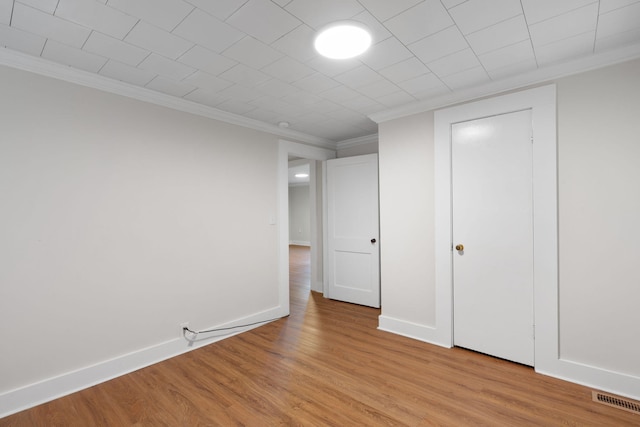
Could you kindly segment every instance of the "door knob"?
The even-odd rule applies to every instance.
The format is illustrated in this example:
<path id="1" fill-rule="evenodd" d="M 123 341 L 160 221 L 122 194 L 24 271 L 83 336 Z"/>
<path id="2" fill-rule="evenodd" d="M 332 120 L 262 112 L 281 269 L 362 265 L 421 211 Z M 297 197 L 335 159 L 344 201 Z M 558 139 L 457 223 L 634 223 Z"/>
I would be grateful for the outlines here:
<path id="1" fill-rule="evenodd" d="M 372 238 L 371 241 L 372 244 L 376 243 L 377 240 L 374 238 Z"/>
<path id="2" fill-rule="evenodd" d="M 460 244 L 459 244 L 455 246 L 455 249 L 458 251 L 463 251 L 464 249 L 464 245 Z"/>

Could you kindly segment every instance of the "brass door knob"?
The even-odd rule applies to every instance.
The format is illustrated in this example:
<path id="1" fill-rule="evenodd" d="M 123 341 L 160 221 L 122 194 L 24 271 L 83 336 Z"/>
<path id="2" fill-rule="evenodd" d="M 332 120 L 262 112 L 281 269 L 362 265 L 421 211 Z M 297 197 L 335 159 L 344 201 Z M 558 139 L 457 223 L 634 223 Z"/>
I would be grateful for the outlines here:
<path id="1" fill-rule="evenodd" d="M 455 246 L 455 249 L 458 251 L 462 251 L 464 250 L 464 246 L 461 244 L 459 244 Z"/>

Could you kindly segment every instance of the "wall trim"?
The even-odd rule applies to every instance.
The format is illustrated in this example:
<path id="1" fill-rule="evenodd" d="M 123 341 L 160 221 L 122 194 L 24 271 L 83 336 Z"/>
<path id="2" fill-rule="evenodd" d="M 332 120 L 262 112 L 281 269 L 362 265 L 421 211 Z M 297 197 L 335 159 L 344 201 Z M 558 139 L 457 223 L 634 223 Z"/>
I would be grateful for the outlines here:
<path id="1" fill-rule="evenodd" d="M 471 101 L 479 98 L 498 94 L 502 92 L 519 89 L 528 86 L 548 82 L 563 77 L 596 69 L 635 59 L 640 57 L 640 42 L 615 49 L 560 64 L 552 65 L 493 82 L 454 92 L 450 92 L 439 96 L 431 97 L 427 100 L 412 103 L 396 108 L 372 114 L 367 117 L 378 123 L 450 106 L 454 104 Z"/>
<path id="2" fill-rule="evenodd" d="M 252 325 L 226 334 L 204 339 L 198 342 L 190 342 L 182 338 L 176 338 L 89 366 L 0 394 L 0 418 L 22 411 L 110 380 L 185 353 L 220 341 L 263 325 Z M 282 316 L 283 311 L 281 307 L 277 307 L 218 325 L 205 328 L 210 329 L 254 322 Z"/>
<path id="3" fill-rule="evenodd" d="M 379 324 L 377 329 L 414 339 L 447 348 L 449 347 L 440 343 L 437 336 L 437 331 L 435 327 L 415 323 L 404 320 L 382 315 L 378 316 Z"/>
<path id="4" fill-rule="evenodd" d="M 356 146 L 365 145 L 371 143 L 378 143 L 378 133 L 354 138 L 338 142 L 337 142 L 336 146 L 338 150 L 355 147 Z"/>
<path id="5" fill-rule="evenodd" d="M 184 99 L 172 96 L 96 74 L 59 64 L 43 59 L 5 48 L 0 48 L 0 64 L 13 68 L 38 74 L 106 92 L 123 96 L 180 111 L 263 132 L 334 150 L 336 150 L 336 142 L 290 129 L 252 119 Z"/>

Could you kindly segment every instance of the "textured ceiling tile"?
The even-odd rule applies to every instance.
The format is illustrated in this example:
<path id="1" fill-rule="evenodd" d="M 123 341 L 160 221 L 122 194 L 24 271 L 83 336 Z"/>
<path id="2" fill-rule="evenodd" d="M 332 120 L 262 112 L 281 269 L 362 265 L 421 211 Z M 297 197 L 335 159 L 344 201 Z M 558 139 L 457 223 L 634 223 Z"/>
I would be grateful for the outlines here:
<path id="1" fill-rule="evenodd" d="M 636 30 L 640 29 L 640 2 L 628 5 L 600 15 L 598 22 L 597 38 L 603 38 L 619 33 Z"/>
<path id="2" fill-rule="evenodd" d="M 293 85 L 309 93 L 316 94 L 340 85 L 340 83 L 320 73 L 315 73 L 311 75 L 304 78 L 293 83 Z"/>
<path id="3" fill-rule="evenodd" d="M 429 70 L 421 61 L 414 57 L 413 57 L 406 60 L 383 69 L 378 72 L 391 81 L 396 83 L 411 79 L 430 72 Z"/>
<path id="4" fill-rule="evenodd" d="M 316 30 L 325 25 L 335 21 L 349 19 L 363 11 L 363 7 L 355 0 L 294 0 L 286 6 L 285 9 L 304 22 L 308 25 Z"/>
<path id="5" fill-rule="evenodd" d="M 359 22 L 363 24 L 368 27 L 371 33 L 372 37 L 372 44 L 377 44 L 382 41 L 387 39 L 392 36 L 391 32 L 382 24 L 369 12 L 365 10 L 352 18 L 354 21 Z"/>
<path id="6" fill-rule="evenodd" d="M 22 4 L 15 2 L 13 11 L 12 26 L 25 31 L 30 32 L 43 37 L 52 39 L 68 45 L 72 47 L 80 48 L 88 38 L 90 30 L 84 27 L 66 20 L 59 18 Z"/>
<path id="7" fill-rule="evenodd" d="M 271 76 L 242 64 L 236 64 L 235 66 L 219 75 L 219 77 L 229 81 L 251 87 L 267 81 L 271 79 Z"/>
<path id="8" fill-rule="evenodd" d="M 386 21 L 385 26 L 401 41 L 405 44 L 409 44 L 428 36 L 436 33 L 454 24 L 447 11 L 442 5 L 439 0 L 426 0 L 417 5 Z"/>
<path id="9" fill-rule="evenodd" d="M 92 32 L 89 38 L 83 47 L 83 50 L 122 62 L 129 65 L 136 66 L 146 57 L 151 53 L 146 50 L 98 32 Z"/>
<path id="10" fill-rule="evenodd" d="M 529 26 L 532 42 L 536 47 L 557 41 L 583 33 L 595 30 L 598 19 L 597 10 L 598 12 L 598 3 L 592 4 Z"/>
<path id="11" fill-rule="evenodd" d="M 226 20 L 226 22 L 265 43 L 270 44 L 303 23 L 297 19 L 280 7 L 269 0 L 250 0 Z"/>
<path id="12" fill-rule="evenodd" d="M 218 95 L 218 91 L 206 88 L 199 88 L 184 96 L 184 100 L 185 99 L 201 104 L 207 105 L 207 106 L 215 107 L 226 100 L 226 98 L 221 97 Z"/>
<path id="13" fill-rule="evenodd" d="M 314 30 L 305 25 L 301 25 L 296 28 L 271 44 L 271 46 L 281 52 L 302 62 L 306 62 L 318 56 L 318 55 L 313 47 L 313 42 L 315 35 Z"/>
<path id="14" fill-rule="evenodd" d="M 197 71 L 185 79 L 184 78 L 184 83 L 190 84 L 200 88 L 204 88 L 210 91 L 218 91 L 222 90 L 227 87 L 231 86 L 233 83 L 202 71 Z"/>
<path id="15" fill-rule="evenodd" d="M 460 29 L 463 34 L 468 34 L 490 26 L 523 13 L 520 0 L 469 0 L 461 4 L 450 9 L 449 12 Z"/>
<path id="16" fill-rule="evenodd" d="M 0 46 L 6 46 L 7 48 L 19 51 L 36 56 L 40 55 L 46 42 L 46 38 L 11 27 L 1 24 L 0 25 Z"/>
<path id="17" fill-rule="evenodd" d="M 11 21 L 11 16 L 13 8 L 13 0 L 0 0 L 0 24 L 9 25 Z"/>
<path id="18" fill-rule="evenodd" d="M 455 25 L 423 39 L 408 46 L 408 47 L 423 63 L 428 63 L 461 50 L 468 48 L 469 46 L 466 40 Z"/>
<path id="19" fill-rule="evenodd" d="M 414 6 L 424 0 L 360 0 L 361 4 L 372 13 L 375 17 L 381 21 L 385 21 Z"/>
<path id="20" fill-rule="evenodd" d="M 52 14 L 54 13 L 59 1 L 60 0 L 17 0 L 21 3 L 41 10 L 47 13 Z M 5 3 L 12 6 L 13 0 L 0 0 L 0 4 Z"/>
<path id="21" fill-rule="evenodd" d="M 428 73 L 405 81 L 398 84 L 399 88 L 400 87 L 410 94 L 416 96 L 414 95 L 435 90 L 446 89 L 443 83 L 437 76 L 432 73 Z"/>
<path id="22" fill-rule="evenodd" d="M 400 91 L 388 95 L 379 97 L 377 100 L 386 107 L 391 108 L 409 104 L 418 100 L 410 95 L 405 91 Z"/>
<path id="23" fill-rule="evenodd" d="M 234 99 L 230 99 L 223 102 L 218 105 L 217 108 L 235 114 L 242 115 L 246 113 L 256 109 L 256 107 L 252 105 L 242 101 Z"/>
<path id="24" fill-rule="evenodd" d="M 197 88 L 192 85 L 182 82 L 178 82 L 174 80 L 160 76 L 158 76 L 155 78 L 146 85 L 147 88 L 161 92 L 170 95 L 178 97 L 183 97 Z"/>
<path id="25" fill-rule="evenodd" d="M 153 53 L 146 58 L 138 67 L 138 68 L 152 72 L 158 75 L 166 77 L 175 80 L 181 80 L 197 71 L 193 68 L 188 66 Z"/>
<path id="26" fill-rule="evenodd" d="M 123 39 L 136 23 L 137 19 L 115 9 L 93 1 L 81 0 L 60 0 L 54 15 L 93 29 L 119 39 Z"/>
<path id="27" fill-rule="evenodd" d="M 556 0 L 522 0 L 522 3 L 528 24 L 531 25 L 553 17 L 593 3 L 597 3 L 597 0 L 564 0 L 560 1 Z"/>
<path id="28" fill-rule="evenodd" d="M 519 15 L 515 17 L 489 27 L 467 35 L 466 39 L 476 54 L 482 54 L 525 40 L 529 38 L 529 31 L 523 15 Z"/>
<path id="29" fill-rule="evenodd" d="M 344 101 L 360 96 L 360 94 L 354 90 L 350 88 L 341 85 L 323 92 L 318 95 L 322 97 L 337 103 L 339 104 Z"/>
<path id="30" fill-rule="evenodd" d="M 319 56 L 307 63 L 310 67 L 327 76 L 332 77 L 338 75 L 362 65 L 361 61 L 357 59 L 349 59 L 338 61 Z"/>
<path id="31" fill-rule="evenodd" d="M 207 72 L 214 75 L 218 75 L 223 72 L 233 67 L 237 62 L 198 45 L 196 45 L 179 57 L 178 61 L 190 66 Z"/>
<path id="32" fill-rule="evenodd" d="M 53 40 L 48 40 L 42 53 L 42 57 L 83 70 L 91 72 L 96 72 L 106 63 L 107 59 L 103 57 L 86 52 L 79 49 L 68 46 Z"/>
<path id="33" fill-rule="evenodd" d="M 539 65 L 546 65 L 558 62 L 562 60 L 587 54 L 593 51 L 596 32 L 592 31 L 575 36 L 542 46 L 536 47 L 535 52 Z"/>
<path id="34" fill-rule="evenodd" d="M 256 85 L 256 90 L 266 95 L 269 95 L 275 98 L 282 98 L 289 95 L 292 95 L 298 92 L 298 89 L 291 85 L 278 80 L 279 79 L 271 79 L 257 86 Z"/>
<path id="35" fill-rule="evenodd" d="M 214 0 L 216 1 L 208 0 L 187 0 L 187 2 L 199 8 L 213 16 L 221 20 L 225 20 L 243 5 L 248 0 Z"/>
<path id="36" fill-rule="evenodd" d="M 133 44 L 137 46 L 162 55 L 171 59 L 175 59 L 192 47 L 193 43 L 176 36 L 150 24 L 140 21 L 125 38 L 126 42 Z"/>
<path id="37" fill-rule="evenodd" d="M 118 80 L 138 86 L 144 86 L 156 76 L 153 73 L 123 64 L 113 60 L 109 60 L 100 70 L 99 74 Z"/>
<path id="38" fill-rule="evenodd" d="M 381 75 L 365 65 L 360 66 L 337 76 L 334 79 L 352 88 L 356 88 L 370 84 L 383 79 Z"/>
<path id="39" fill-rule="evenodd" d="M 489 82 L 490 78 L 482 66 L 479 66 L 442 77 L 443 82 L 450 88 L 454 90 L 467 88 L 475 85 Z"/>
<path id="40" fill-rule="evenodd" d="M 222 53 L 223 55 L 253 68 L 260 69 L 274 62 L 284 55 L 261 42 L 249 36 L 247 36 Z"/>
<path id="41" fill-rule="evenodd" d="M 595 51 L 600 52 L 605 50 L 614 49 L 623 46 L 640 42 L 640 27 L 639 29 L 627 31 L 622 33 L 617 33 L 610 36 L 604 37 L 598 37 L 595 44 Z"/>
<path id="42" fill-rule="evenodd" d="M 493 80 L 510 77 L 515 75 L 519 75 L 527 72 L 535 70 L 537 68 L 537 64 L 534 58 L 528 58 L 518 62 L 513 61 L 506 65 L 505 66 L 489 70 L 487 70 L 488 73 Z"/>
<path id="43" fill-rule="evenodd" d="M 441 0 L 441 1 L 446 8 L 449 9 L 460 4 L 468 0 Z"/>
<path id="44" fill-rule="evenodd" d="M 287 83 L 292 83 L 315 73 L 315 71 L 309 67 L 295 60 L 288 57 L 284 57 L 263 68 L 262 71 Z"/>
<path id="45" fill-rule="evenodd" d="M 196 9 L 171 32 L 176 35 L 217 52 L 220 53 L 236 42 L 244 37 L 243 33 L 223 22 L 197 9 Z"/>
<path id="46" fill-rule="evenodd" d="M 385 96 L 397 92 L 401 90 L 399 87 L 392 83 L 387 80 L 380 80 L 371 84 L 360 87 L 356 90 L 364 95 L 377 100 L 378 97 Z"/>
<path id="47" fill-rule="evenodd" d="M 107 4 L 124 12 L 168 31 L 173 30 L 194 8 L 194 6 L 181 0 L 109 0 Z"/>
<path id="48" fill-rule="evenodd" d="M 374 70 L 379 70 L 407 59 L 414 55 L 401 43 L 395 38 L 391 37 L 373 46 L 362 56 L 361 61 Z"/>
<path id="49" fill-rule="evenodd" d="M 535 60 L 533 50 L 530 43 L 528 40 L 521 42 L 479 56 L 480 62 L 482 63 L 486 70 L 490 72 L 494 70 L 525 61 Z"/>
<path id="50" fill-rule="evenodd" d="M 639 2 L 640 0 L 600 0 L 600 4 L 599 13 L 604 14 L 611 11 Z"/>
<path id="51" fill-rule="evenodd" d="M 457 73 L 465 70 L 477 67 L 481 65 L 472 49 L 465 49 L 427 64 L 428 68 L 439 77 L 442 77 Z"/>

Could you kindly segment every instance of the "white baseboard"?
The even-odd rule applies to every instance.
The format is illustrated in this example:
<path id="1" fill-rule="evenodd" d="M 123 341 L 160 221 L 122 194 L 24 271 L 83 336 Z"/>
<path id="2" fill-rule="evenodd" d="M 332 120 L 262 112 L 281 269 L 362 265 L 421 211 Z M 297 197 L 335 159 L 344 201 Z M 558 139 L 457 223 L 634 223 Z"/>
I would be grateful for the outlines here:
<path id="1" fill-rule="evenodd" d="M 546 361 L 543 368 L 535 367 L 537 373 L 553 377 L 585 386 L 640 401 L 640 377 L 630 375 L 576 362 L 560 359 Z M 410 322 L 381 315 L 379 319 L 378 329 L 432 344 L 447 348 L 452 347 L 439 340 L 436 328 Z"/>
<path id="2" fill-rule="evenodd" d="M 636 400 L 640 400 L 640 377 L 630 375 L 564 359 L 559 359 L 552 366 L 544 370 L 535 370 L 539 373 L 599 390 L 626 397 Z"/>
<path id="3" fill-rule="evenodd" d="M 291 245 L 305 246 L 310 247 L 311 245 L 312 244 L 308 241 L 300 241 L 292 240 L 288 243 Z"/>
<path id="4" fill-rule="evenodd" d="M 437 332 L 436 328 L 425 325 L 415 323 L 382 315 L 380 315 L 378 329 L 396 334 L 443 347 L 450 348 L 450 346 L 440 341 Z"/>
<path id="5" fill-rule="evenodd" d="M 177 338 L 145 348 L 84 368 L 6 392 L 0 395 L 0 418 L 16 413 L 112 379 L 207 345 L 211 344 L 260 326 L 259 324 L 232 331 L 226 334 L 192 342 L 182 338 Z M 220 325 L 214 326 L 206 329 L 220 328 L 256 322 L 265 319 L 270 319 L 287 315 L 288 308 L 277 307 Z"/>

